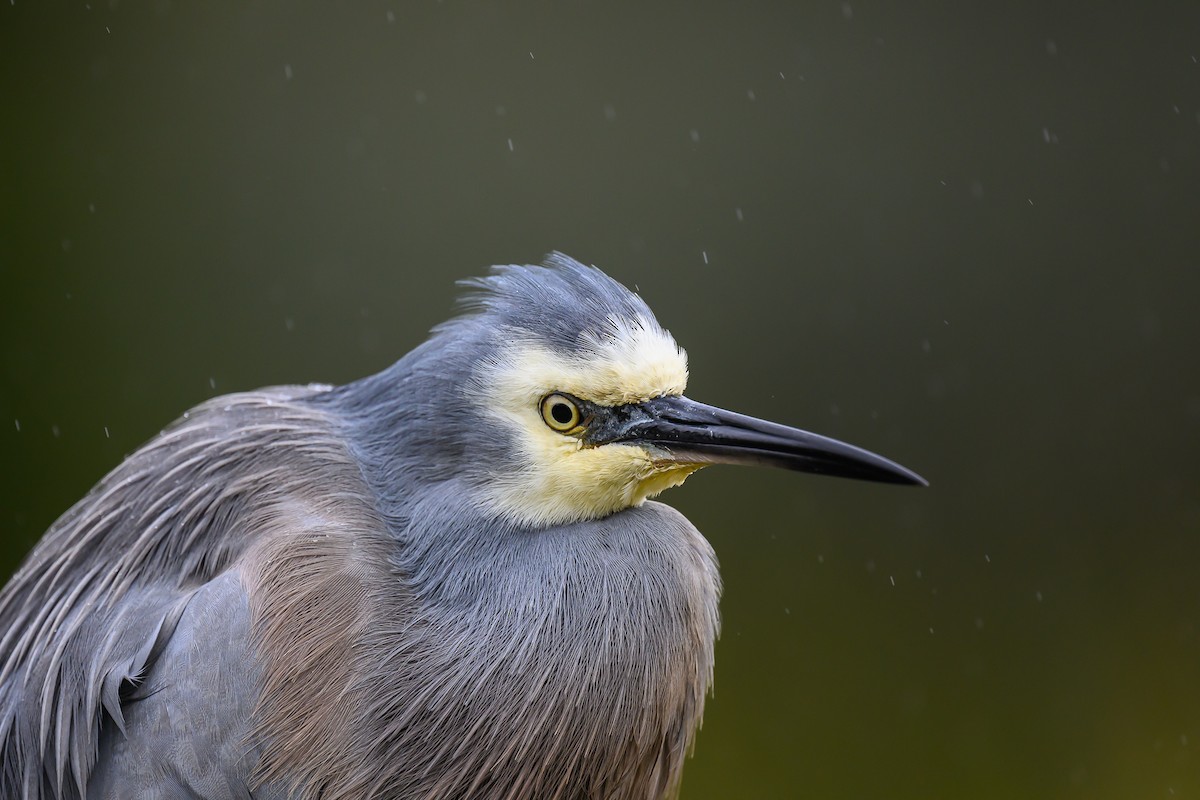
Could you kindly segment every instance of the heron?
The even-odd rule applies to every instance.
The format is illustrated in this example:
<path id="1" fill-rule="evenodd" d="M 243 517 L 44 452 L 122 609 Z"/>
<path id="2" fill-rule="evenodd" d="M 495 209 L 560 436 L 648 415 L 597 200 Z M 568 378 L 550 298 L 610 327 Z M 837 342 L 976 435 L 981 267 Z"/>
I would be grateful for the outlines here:
<path id="1" fill-rule="evenodd" d="M 713 548 L 682 514 L 651 499 L 711 463 L 755 464 L 895 484 L 925 484 L 917 474 L 876 454 L 829 438 L 689 400 L 687 357 L 640 296 L 593 267 L 554 252 L 542 264 L 501 266 L 465 284 L 459 312 L 383 372 L 342 386 L 287 386 L 216 397 L 192 409 L 128 457 L 50 527 L 0 594 L 0 797 L 32 799 L 358 800 L 660 800 L 675 797 L 711 682 L 721 584 Z"/>

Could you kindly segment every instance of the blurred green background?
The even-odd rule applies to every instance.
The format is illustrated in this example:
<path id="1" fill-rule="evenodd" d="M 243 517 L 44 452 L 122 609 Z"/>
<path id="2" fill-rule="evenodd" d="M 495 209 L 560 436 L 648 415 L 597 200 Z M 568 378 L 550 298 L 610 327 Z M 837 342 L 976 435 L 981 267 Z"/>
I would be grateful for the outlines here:
<path id="1" fill-rule="evenodd" d="M 11 0 L 0 7 L 0 440 L 0 575 L 8 575 L 45 528 L 109 469 L 183 410 L 213 395 L 277 383 L 343 382 L 384 368 L 450 312 L 456 279 L 559 248 L 637 287 L 691 355 L 693 397 L 846 439 L 894 458 L 932 480 L 924 491 L 731 468 L 710 469 L 665 497 L 701 527 L 720 554 L 726 586 L 715 692 L 684 785 L 684 798 L 1156 798 L 1200 796 L 1200 313 L 1200 7 L 1198 3 L 525 3 L 50 3 Z"/>

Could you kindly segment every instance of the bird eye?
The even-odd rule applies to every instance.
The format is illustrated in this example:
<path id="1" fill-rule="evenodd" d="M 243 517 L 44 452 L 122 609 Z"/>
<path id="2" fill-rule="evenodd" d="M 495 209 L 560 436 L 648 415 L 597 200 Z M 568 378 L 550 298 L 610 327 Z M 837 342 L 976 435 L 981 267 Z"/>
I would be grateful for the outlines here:
<path id="1" fill-rule="evenodd" d="M 543 419 L 549 427 L 560 432 L 568 432 L 580 426 L 581 413 L 574 399 L 562 394 L 555 393 L 547 396 L 541 401 L 541 411 Z"/>

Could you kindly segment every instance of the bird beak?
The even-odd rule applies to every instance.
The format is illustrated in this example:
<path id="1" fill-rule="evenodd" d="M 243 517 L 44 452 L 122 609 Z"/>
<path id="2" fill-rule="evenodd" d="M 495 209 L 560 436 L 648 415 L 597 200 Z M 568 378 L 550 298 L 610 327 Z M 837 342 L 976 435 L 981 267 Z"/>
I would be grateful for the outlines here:
<path id="1" fill-rule="evenodd" d="M 663 396 L 638 404 L 624 407 L 625 412 L 605 425 L 593 443 L 636 443 L 664 452 L 670 461 L 681 464 L 702 465 L 721 463 L 765 465 L 806 472 L 886 483 L 926 486 L 928 482 L 909 469 L 868 451 L 827 437 L 703 404 L 681 396 Z"/>

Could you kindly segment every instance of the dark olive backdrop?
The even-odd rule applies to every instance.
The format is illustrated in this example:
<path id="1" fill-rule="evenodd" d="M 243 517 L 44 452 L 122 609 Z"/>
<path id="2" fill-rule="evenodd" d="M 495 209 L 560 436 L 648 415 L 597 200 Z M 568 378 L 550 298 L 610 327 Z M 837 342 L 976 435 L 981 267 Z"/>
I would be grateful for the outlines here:
<path id="1" fill-rule="evenodd" d="M 1200 795 L 1200 380 L 1196 352 L 1200 339 L 1200 7 L 1195 3 L 915 3 L 561 3 L 365 2 L 357 4 L 30 2 L 0 4 L 0 448 L 0 574 L 8 574 L 45 528 L 108 469 L 189 406 L 220 393 L 279 383 L 346 381 L 380 369 L 415 345 L 451 308 L 455 279 L 561 248 L 637 287 L 691 354 L 693 397 L 828 433 L 885 453 L 926 474 L 934 486 L 921 491 L 730 468 L 707 470 L 667 496 L 709 536 L 727 581 L 715 693 L 685 781 L 684 798 L 1162 798 Z"/>

